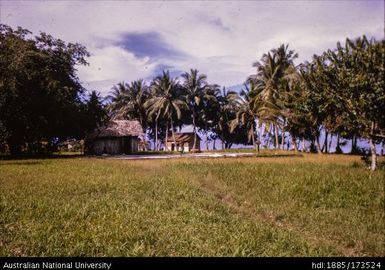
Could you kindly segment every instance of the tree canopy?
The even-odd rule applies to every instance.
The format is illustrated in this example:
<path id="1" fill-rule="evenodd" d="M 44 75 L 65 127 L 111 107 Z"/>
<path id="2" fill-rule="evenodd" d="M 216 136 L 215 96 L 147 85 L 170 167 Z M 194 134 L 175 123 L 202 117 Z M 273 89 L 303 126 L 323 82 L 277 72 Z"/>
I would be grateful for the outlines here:
<path id="1" fill-rule="evenodd" d="M 333 137 L 337 139 L 336 152 L 342 152 L 340 145 L 348 140 L 352 140 L 352 152 L 360 151 L 357 146 L 358 137 L 369 142 L 372 157 L 371 170 L 376 168 L 376 144 L 385 143 L 385 100 L 384 73 L 385 43 L 365 36 L 354 39 L 347 38 L 344 43 L 337 42 L 336 48 L 330 49 L 319 55 L 314 55 L 310 61 L 295 65 L 299 55 L 285 43 L 263 54 L 259 61 L 254 61 L 255 73 L 246 78 L 242 92 L 232 91 L 209 81 L 206 75 L 193 68 L 174 78 L 167 69 L 148 82 L 141 79 L 115 85 L 106 100 L 108 104 L 104 105 L 100 96 L 96 91 L 87 93 L 76 74 L 76 66 L 87 65 L 86 59 L 89 55 L 85 47 L 79 44 L 68 43 L 44 33 L 34 37 L 28 30 L 19 27 L 15 30 L 5 25 L 0 25 L 0 150 L 6 145 L 12 153 L 19 153 L 23 148 L 32 151 L 44 141 L 50 144 L 68 138 L 82 138 L 109 117 L 123 119 L 138 119 L 154 144 L 154 149 L 159 150 L 163 141 L 171 134 L 175 144 L 175 131 L 192 124 L 195 144 L 198 131 L 206 134 L 206 149 L 210 140 L 222 140 L 222 148 L 228 148 L 235 144 L 252 144 L 256 147 L 318 152 L 330 154 Z"/>
<path id="2" fill-rule="evenodd" d="M 76 65 L 87 65 L 86 59 L 89 55 L 85 47 L 79 44 L 66 43 L 45 33 L 32 37 L 30 31 L 19 27 L 15 30 L 1 23 L 0 28 L 0 121 L 2 141 L 6 142 L 11 153 L 18 154 L 25 148 L 32 152 L 41 150 L 41 142 L 45 141 L 49 145 L 55 141 L 69 137 L 80 138 L 85 134 L 87 123 L 89 128 L 94 128 L 94 124 L 89 125 L 89 111 L 93 106 L 87 106 L 88 100 L 76 74 Z"/>

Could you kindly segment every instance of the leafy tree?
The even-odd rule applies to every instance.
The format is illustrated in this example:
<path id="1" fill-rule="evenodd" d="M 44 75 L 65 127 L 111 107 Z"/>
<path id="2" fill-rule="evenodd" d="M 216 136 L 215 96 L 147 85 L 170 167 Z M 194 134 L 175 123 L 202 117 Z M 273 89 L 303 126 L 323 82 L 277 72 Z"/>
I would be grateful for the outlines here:
<path id="1" fill-rule="evenodd" d="M 30 31 L 19 27 L 15 30 L 1 23 L 0 28 L 0 121 L 6 132 L 5 140 L 12 154 L 19 154 L 24 146 L 30 150 L 44 140 L 50 143 L 56 138 L 80 137 L 85 133 L 84 128 L 78 123 L 84 115 L 84 105 L 82 98 L 84 91 L 76 75 L 76 65 L 87 65 L 85 58 L 90 55 L 84 46 L 78 44 L 68 43 L 44 33 L 32 38 Z"/>
<path id="2" fill-rule="evenodd" d="M 312 63 L 306 63 L 301 69 L 304 88 L 303 99 L 313 134 L 318 137 L 321 127 L 325 130 L 326 137 L 324 147 L 327 153 L 327 137 L 328 131 L 336 133 L 339 139 L 339 133 L 344 137 L 353 137 L 352 149 L 354 151 L 357 137 L 363 137 L 369 140 L 372 156 L 371 170 L 376 169 L 376 154 L 375 143 L 381 139 L 379 134 L 384 127 L 385 112 L 384 67 L 383 63 L 385 56 L 384 41 L 378 43 L 375 39 L 369 40 L 364 36 L 354 40 L 347 39 L 344 45 L 338 42 L 336 50 L 329 50 L 320 56 L 314 56 Z M 320 153 L 320 147 L 318 142 L 318 150 Z"/>
<path id="3" fill-rule="evenodd" d="M 302 85 L 303 89 L 303 98 L 300 100 L 303 102 L 302 113 L 307 117 L 306 123 L 312 143 L 315 144 L 318 153 L 322 154 L 321 148 L 319 140 L 321 129 L 329 112 L 328 107 L 330 104 L 330 99 L 327 93 L 331 91 L 328 88 L 328 79 L 323 72 L 326 67 L 325 62 L 323 58 L 315 55 L 313 58 L 313 62 L 302 65 L 301 70 L 301 77 L 303 81 Z"/>
<path id="4" fill-rule="evenodd" d="M 350 122 L 355 124 L 354 126 L 348 125 L 346 129 L 355 131 L 358 126 L 360 136 L 368 139 L 372 155 L 371 169 L 375 171 L 377 161 L 375 143 L 379 136 L 380 130 L 385 128 L 385 86 L 384 77 L 385 41 L 378 42 L 374 39 L 368 40 L 366 36 L 353 40 L 347 39 L 344 46 L 337 42 L 337 49 L 333 52 L 329 52 L 330 57 L 334 60 L 331 65 L 334 71 L 339 76 L 334 80 L 340 84 L 346 83 L 347 87 L 340 94 L 340 99 L 349 114 Z"/>
<path id="5" fill-rule="evenodd" d="M 101 126 L 108 118 L 107 110 L 105 106 L 102 101 L 103 100 L 99 93 L 96 91 L 91 91 L 90 95 L 89 93 L 88 99 L 86 103 L 86 109 L 85 109 L 87 116 L 85 119 L 84 127 L 85 127 L 87 132 L 91 132 L 92 131 L 99 126 Z"/>

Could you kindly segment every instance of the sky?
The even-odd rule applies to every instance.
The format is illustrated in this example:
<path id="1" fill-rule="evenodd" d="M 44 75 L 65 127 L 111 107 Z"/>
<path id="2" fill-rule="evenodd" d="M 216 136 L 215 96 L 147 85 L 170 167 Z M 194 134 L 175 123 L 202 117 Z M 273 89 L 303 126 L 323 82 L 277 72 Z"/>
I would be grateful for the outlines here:
<path id="1" fill-rule="evenodd" d="M 251 64 L 261 58 L 263 54 L 283 43 L 287 44 L 299 54 L 298 63 L 311 59 L 313 54 L 320 54 L 324 51 L 335 47 L 337 41 L 344 41 L 346 37 L 353 38 L 363 35 L 380 39 L 384 38 L 384 2 L 374 0 L 362 1 L 177 1 L 17 1 L 0 0 L 0 22 L 13 27 L 20 26 L 38 34 L 41 30 L 67 42 L 77 42 L 86 46 L 91 55 L 88 59 L 89 66 L 78 66 L 78 76 L 86 89 L 99 91 L 106 96 L 113 85 L 123 81 L 128 82 L 141 78 L 149 81 L 164 69 L 168 69 L 173 76 L 179 76 L 184 72 L 194 68 L 207 75 L 209 82 L 228 87 L 241 84 L 255 71 Z"/>

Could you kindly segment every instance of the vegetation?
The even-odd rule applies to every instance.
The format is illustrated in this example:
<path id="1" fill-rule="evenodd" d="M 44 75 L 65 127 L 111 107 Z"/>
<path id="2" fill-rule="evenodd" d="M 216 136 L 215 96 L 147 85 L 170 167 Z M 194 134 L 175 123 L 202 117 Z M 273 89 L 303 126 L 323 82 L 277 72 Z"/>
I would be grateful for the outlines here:
<path id="1" fill-rule="evenodd" d="M 370 40 L 364 36 L 354 40 L 346 39 L 345 44 L 337 43 L 337 49 L 325 51 L 321 56 L 314 55 L 312 61 L 295 65 L 298 54 L 284 44 L 264 54 L 260 61 L 255 62 L 256 73 L 247 78 L 244 89 L 239 93 L 208 83 L 207 76 L 194 69 L 181 74 L 181 79 L 171 77 L 167 70 L 158 76 L 148 85 L 142 79 L 128 83 L 117 83 L 108 99 L 108 117 L 122 119 L 138 119 L 154 143 L 154 150 L 160 150 L 162 141 L 171 135 L 175 140 L 175 129 L 192 124 L 196 144 L 197 129 L 206 135 L 206 147 L 208 151 L 208 140 L 222 140 L 222 148 L 229 148 L 234 144 L 252 144 L 256 147 L 281 149 L 306 151 L 305 140 L 311 143 L 310 150 L 320 153 L 330 153 L 330 145 L 333 137 L 337 138 L 336 153 L 341 152 L 340 141 L 352 139 L 352 152 L 358 152 L 357 143 L 358 138 L 366 138 L 370 145 L 372 171 L 376 168 L 376 144 L 385 144 L 385 100 L 384 75 L 385 41 Z M 81 138 L 108 118 L 100 96 L 94 91 L 87 97 L 76 75 L 75 65 L 87 65 L 85 58 L 89 55 L 85 48 L 78 44 L 67 43 L 43 33 L 32 39 L 29 31 L 21 28 L 14 30 L 1 24 L 0 33 L 1 43 L 0 82 L 0 148 L 7 148 L 13 155 L 25 150 L 33 154 L 69 139 Z M 324 143 L 320 142 L 320 134 L 324 134 Z"/>
<path id="2" fill-rule="evenodd" d="M 371 169 L 375 171 L 377 156 L 375 145 L 381 143 L 384 148 L 385 136 L 385 100 L 384 75 L 385 43 L 368 39 L 364 36 L 355 40 L 346 39 L 345 45 L 337 44 L 337 49 L 327 51 L 320 56 L 314 55 L 313 60 L 296 66 L 294 62 L 298 55 L 285 44 L 263 55 L 260 61 L 255 62 L 256 74 L 252 74 L 246 81 L 244 89 L 239 93 L 220 89 L 218 85 L 207 83 L 207 76 L 193 69 L 188 73 L 182 74 L 182 81 L 170 78 L 168 72 L 163 72 L 163 76 L 155 78 L 147 93 L 148 100 L 142 100 L 150 133 L 155 139 L 156 150 L 160 150 L 158 138 L 167 139 L 170 130 L 173 135 L 176 128 L 192 124 L 195 137 L 197 129 L 206 134 L 206 147 L 208 151 L 208 139 L 221 139 L 223 149 L 229 148 L 234 144 L 252 144 L 256 147 L 282 149 L 298 151 L 302 142 L 301 150 L 306 152 L 305 141 L 310 141 L 311 145 L 310 150 L 320 153 L 330 153 L 330 147 L 333 136 L 337 139 L 336 153 L 341 153 L 340 141 L 344 139 L 352 139 L 352 152 L 357 152 L 357 138 L 365 138 L 370 142 L 371 162 Z M 112 101 L 112 108 L 125 109 L 125 104 L 119 107 L 119 103 Z M 129 119 L 136 116 L 125 110 Z M 321 133 L 324 133 L 324 143 L 320 142 Z"/>
<path id="3" fill-rule="evenodd" d="M 14 30 L 0 23 L 0 148 L 8 148 L 11 154 L 18 155 L 24 150 L 32 154 L 40 154 L 44 152 L 49 152 L 54 150 L 53 146 L 59 142 L 68 138 L 83 138 L 86 132 L 92 130 L 106 117 L 98 95 L 95 91 L 87 96 L 76 75 L 75 65 L 86 65 L 87 63 L 85 59 L 89 54 L 83 46 L 79 44 L 68 43 L 44 33 L 32 38 L 28 30 L 20 28 Z"/>
<path id="4" fill-rule="evenodd" d="M 207 76 L 194 69 L 181 74 L 181 78 L 171 78 L 169 71 L 165 71 L 148 83 L 141 79 L 128 83 L 118 83 L 107 100 L 107 106 L 103 105 L 101 97 L 94 91 L 87 97 L 76 75 L 76 65 L 87 65 L 86 58 L 89 54 L 83 46 L 62 41 L 44 33 L 30 39 L 30 31 L 20 28 L 14 30 L 4 24 L 0 26 L 0 150 L 7 148 L 13 155 L 24 151 L 37 154 L 44 144 L 46 149 L 68 139 L 81 138 L 103 122 L 108 117 L 119 119 L 138 119 L 149 136 L 154 142 L 154 150 L 159 151 L 162 143 L 171 135 L 175 143 L 175 131 L 186 125 L 192 125 L 196 144 L 197 130 L 205 134 L 207 151 L 209 140 L 221 140 L 223 149 L 231 148 L 233 144 L 253 144 L 256 149 L 263 148 L 309 151 L 330 154 L 332 137 L 337 138 L 336 152 L 341 153 L 340 141 L 352 140 L 352 152 L 358 152 L 357 143 L 358 138 L 364 138 L 370 143 L 371 169 L 375 171 L 377 164 L 376 143 L 385 147 L 385 94 L 384 79 L 385 40 L 377 41 L 364 36 L 353 40 L 346 39 L 345 44 L 337 43 L 336 49 L 328 50 L 319 56 L 314 55 L 312 61 L 295 65 L 298 54 L 284 44 L 262 55 L 261 60 L 254 63 L 255 73 L 246 78 L 244 89 L 239 93 L 222 89 L 216 84 L 209 83 Z M 305 147 L 305 141 L 310 142 L 310 150 Z M 319 142 L 322 133 L 325 141 Z"/>
<path id="5" fill-rule="evenodd" d="M 203 96 L 210 94 L 204 90 L 207 86 L 207 81 L 206 83 L 207 75 L 198 75 L 198 70 L 190 70 L 190 73 L 185 73 L 181 75 L 184 80 L 183 85 L 187 93 L 186 97 L 186 101 L 188 105 L 191 112 L 192 121 L 193 129 L 194 136 L 193 149 L 196 149 L 197 134 L 197 123 L 196 119 L 198 115 L 199 110 L 203 108 L 199 106 L 201 105 Z M 215 96 L 211 96 L 215 101 Z"/>
<path id="6" fill-rule="evenodd" d="M 33 38 L 31 32 L 20 27 L 15 30 L 0 23 L 0 158 L 0 216 L 0 256 L 384 256 L 385 204 L 384 197 L 385 157 L 377 157 L 376 145 L 382 143 L 382 156 L 385 149 L 385 84 L 384 80 L 385 42 L 362 37 L 337 43 L 336 48 L 314 56 L 311 61 L 296 65 L 298 54 L 285 43 L 271 50 L 254 63 L 255 73 L 246 78 L 240 93 L 210 82 L 206 75 L 193 68 L 175 78 L 166 70 L 149 82 L 142 79 L 116 84 L 107 98 L 103 99 L 98 92 L 84 90 L 76 73 L 77 65 L 86 65 L 89 54 L 83 45 L 64 42 L 43 32 Z M 223 153 L 248 152 L 253 149 L 261 153 L 244 158 L 192 159 L 186 155 L 179 159 L 130 161 L 86 157 L 82 154 L 85 136 L 109 119 L 137 119 L 154 143 L 154 151 L 138 153 L 142 155 L 179 154 L 160 150 L 171 135 L 175 143 L 175 131 L 192 124 L 196 148 L 198 131 L 206 136 L 206 149 L 210 152 L 208 141 L 221 140 Z M 369 142 L 370 152 L 361 157 L 354 155 L 341 155 L 341 145 L 348 140 L 352 141 L 352 153 L 358 153 L 357 141 L 362 138 Z M 51 153 L 50 159 L 14 159 L 22 153 L 34 155 Z M 321 155 L 331 152 L 331 140 L 337 139 L 336 155 Z M 250 145 L 248 149 L 229 149 L 235 144 Z"/>
<path id="7" fill-rule="evenodd" d="M 171 78 L 169 72 L 164 71 L 162 75 L 157 77 L 152 84 L 153 96 L 144 104 L 145 108 L 148 108 L 150 116 L 156 115 L 156 126 L 159 117 L 163 117 L 165 121 L 166 125 L 165 126 L 166 130 L 165 134 L 167 142 L 168 131 L 170 127 L 174 143 L 176 146 L 175 131 L 174 126 L 175 120 L 180 120 L 182 116 L 182 109 L 187 108 L 187 104 L 184 98 L 183 89 L 179 85 L 175 79 Z"/>
<path id="8" fill-rule="evenodd" d="M 0 161 L 0 256 L 380 256 L 384 256 L 384 169 L 372 173 L 359 163 L 359 156 L 303 154 L 304 157 L 276 157 L 209 159 L 191 159 L 134 161 L 82 158 L 45 159 Z"/>
<path id="9" fill-rule="evenodd" d="M 314 56 L 312 63 L 307 63 L 301 68 L 302 84 L 299 88 L 302 94 L 304 105 L 299 112 L 309 116 L 310 121 L 304 121 L 310 128 L 310 132 L 317 143 L 319 152 L 321 152 L 317 137 L 321 126 L 326 132 L 324 148 L 327 152 L 327 137 L 329 133 L 348 138 L 364 137 L 369 140 L 372 156 L 371 170 L 376 169 L 376 155 L 375 142 L 384 141 L 385 98 L 384 75 L 385 41 L 378 42 L 369 40 L 364 36 L 355 40 L 346 39 L 345 45 L 337 44 L 337 49 L 333 51 L 329 50 L 320 56 Z"/>

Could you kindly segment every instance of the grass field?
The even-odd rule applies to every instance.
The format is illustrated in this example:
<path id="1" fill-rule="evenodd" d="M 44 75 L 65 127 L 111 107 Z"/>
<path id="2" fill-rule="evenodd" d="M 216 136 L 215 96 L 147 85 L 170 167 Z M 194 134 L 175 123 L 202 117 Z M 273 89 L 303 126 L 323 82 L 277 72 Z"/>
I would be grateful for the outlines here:
<path id="1" fill-rule="evenodd" d="M 89 158 L 76 158 L 0 161 L 0 256 L 384 256 L 384 197 L 385 169 L 370 172 L 360 161 L 360 157 L 335 155 L 322 156 L 306 154 L 298 157 L 267 157 L 245 158 L 156 160 L 132 161 Z"/>

